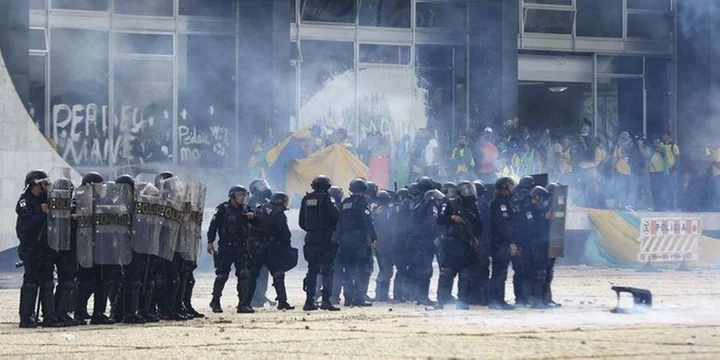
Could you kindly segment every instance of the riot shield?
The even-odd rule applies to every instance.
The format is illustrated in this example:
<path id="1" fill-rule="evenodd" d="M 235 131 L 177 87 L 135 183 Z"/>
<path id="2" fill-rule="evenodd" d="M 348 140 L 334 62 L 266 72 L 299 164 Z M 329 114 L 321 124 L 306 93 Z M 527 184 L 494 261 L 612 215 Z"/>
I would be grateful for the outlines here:
<path id="1" fill-rule="evenodd" d="M 70 205 L 73 193 L 74 187 L 70 179 L 70 168 L 53 168 L 49 174 L 51 182 L 47 192 L 49 210 L 47 216 L 47 241 L 50 248 L 56 251 L 66 251 L 70 250 L 71 238 L 71 212 Z"/>
<path id="2" fill-rule="evenodd" d="M 153 255 L 157 256 L 159 251 L 159 239 L 161 228 L 161 217 L 163 202 L 159 191 L 153 184 L 145 182 L 137 182 L 136 179 L 134 194 L 134 211 L 132 217 L 132 224 L 131 243 L 133 251 L 142 254 Z"/>
<path id="3" fill-rule="evenodd" d="M 202 223 L 205 200 L 207 189 L 205 185 L 197 182 L 190 182 L 185 185 L 185 196 L 183 222 L 180 231 L 180 237 L 178 243 L 177 250 L 185 261 L 196 261 L 199 254 L 202 237 Z"/>
<path id="4" fill-rule="evenodd" d="M 112 182 L 107 182 L 103 184 L 94 185 L 93 189 L 95 194 L 93 220 L 94 230 L 94 263 L 101 265 L 128 265 L 132 258 L 130 231 L 131 225 L 132 190 L 129 184 L 119 184 Z"/>
<path id="5" fill-rule="evenodd" d="M 562 185 L 555 187 L 552 196 L 551 194 L 552 218 L 550 226 L 548 246 L 549 246 L 548 253 L 550 258 L 564 257 L 565 234 L 565 230 L 567 210 L 567 202 L 568 186 Z"/>
<path id="6" fill-rule="evenodd" d="M 159 180 L 156 184 L 161 196 L 163 206 L 160 220 L 161 226 L 159 241 L 158 256 L 168 260 L 172 260 L 176 247 L 183 216 L 183 198 L 184 194 L 183 185 L 177 177 L 172 177 L 168 179 Z"/>
<path id="7" fill-rule="evenodd" d="M 84 268 L 90 268 L 94 265 L 93 242 L 93 188 L 89 185 L 79 186 L 74 192 L 75 212 L 76 217 L 75 220 L 77 225 L 75 238 L 77 251 L 77 260 L 79 265 Z"/>

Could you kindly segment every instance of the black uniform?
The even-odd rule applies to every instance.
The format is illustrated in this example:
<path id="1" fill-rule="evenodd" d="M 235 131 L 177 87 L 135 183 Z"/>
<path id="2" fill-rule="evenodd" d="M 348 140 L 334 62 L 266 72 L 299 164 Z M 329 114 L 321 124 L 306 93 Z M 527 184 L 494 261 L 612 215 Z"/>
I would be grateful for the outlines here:
<path id="1" fill-rule="evenodd" d="M 492 274 L 490 282 L 490 304 L 505 304 L 505 282 L 507 278 L 508 269 L 511 259 L 510 252 L 510 245 L 515 243 L 511 230 L 516 214 L 512 206 L 510 195 L 503 191 L 498 191 L 495 196 L 490 205 L 491 244 L 492 258 Z"/>
<path id="2" fill-rule="evenodd" d="M 269 269 L 264 265 L 260 270 L 257 279 L 253 279 L 251 283 L 252 293 L 251 305 L 253 306 L 262 307 L 268 300 L 266 294 L 269 281 Z M 268 204 L 268 200 L 264 194 L 253 192 L 248 200 L 248 206 L 255 211 L 262 206 Z M 255 256 L 252 252 L 253 243 L 262 242 L 267 242 L 267 239 L 262 239 L 262 235 L 252 224 L 250 227 L 250 232 L 249 243 L 251 247 L 251 256 Z"/>
<path id="3" fill-rule="evenodd" d="M 259 231 L 259 234 L 250 237 L 249 247 L 251 256 L 251 271 L 250 293 L 254 293 L 258 277 L 263 268 L 268 269 L 273 277 L 273 283 L 277 296 L 276 300 L 281 304 L 287 303 L 287 294 L 285 284 L 285 274 L 283 261 L 290 250 L 291 244 L 291 233 L 288 226 L 285 211 L 282 205 L 272 204 L 268 204 L 258 207 L 255 212 L 261 223 L 259 227 L 253 226 L 251 232 Z"/>
<path id="4" fill-rule="evenodd" d="M 459 307 L 467 306 L 470 301 L 470 288 L 471 271 L 478 268 L 480 259 L 478 255 L 482 248 L 482 239 L 483 225 L 480 213 L 474 198 L 456 197 L 444 203 L 437 220 L 438 224 L 445 227 L 446 231 L 441 240 L 440 253 L 440 274 L 438 286 L 438 305 L 442 306 L 450 300 L 452 287 L 455 276 L 459 275 L 458 289 Z M 453 215 L 461 217 L 464 223 L 457 223 L 452 220 Z"/>
<path id="5" fill-rule="evenodd" d="M 392 229 L 393 225 L 392 220 L 393 207 L 388 206 L 384 206 L 374 213 L 374 223 L 377 231 L 378 239 L 378 249 L 376 253 L 379 270 L 376 280 L 375 301 L 388 301 L 389 297 L 388 295 L 391 280 L 393 276 L 393 256 L 394 241 Z"/>
<path id="6" fill-rule="evenodd" d="M 469 286 L 469 300 L 471 305 L 487 305 L 488 299 L 490 269 L 490 225 L 490 205 L 483 195 L 476 201 L 483 225 L 483 230 L 480 245 L 481 247 L 478 253 L 479 260 L 477 266 L 470 271 Z"/>
<path id="7" fill-rule="evenodd" d="M 393 287 L 393 300 L 396 302 L 403 302 L 409 299 L 410 293 L 408 286 L 409 279 L 409 262 L 410 260 L 408 242 L 410 232 L 412 228 L 412 213 L 410 207 L 410 203 L 407 199 L 392 207 L 391 219 L 393 226 L 393 239 L 392 258 L 396 271 Z"/>
<path id="8" fill-rule="evenodd" d="M 213 243 L 219 234 L 219 243 L 218 250 L 214 257 L 215 270 L 216 276 L 213 289 L 213 302 L 221 298 L 224 287 L 229 277 L 231 266 L 235 265 L 235 274 L 238 280 L 237 287 L 239 306 L 244 306 L 249 296 L 250 279 L 248 245 L 249 224 L 260 225 L 258 219 L 248 219 L 247 214 L 254 212 L 246 205 L 231 206 L 230 201 L 219 204 L 211 221 L 207 235 L 208 243 Z"/>
<path id="9" fill-rule="evenodd" d="M 55 290 L 55 294 L 56 316 L 67 324 L 80 324 L 81 322 L 71 318 L 68 313 L 73 312 L 75 307 L 74 297 L 77 290 L 77 251 L 75 237 L 77 222 L 71 219 L 71 229 L 70 250 L 66 251 L 58 251 L 56 259 L 57 275 L 58 284 Z M 71 214 L 75 214 L 76 202 L 71 199 L 70 207 Z M 82 324 L 85 324 L 84 319 L 82 319 Z"/>
<path id="10" fill-rule="evenodd" d="M 518 256 L 511 259 L 514 273 L 513 278 L 513 287 L 516 304 L 528 304 L 528 297 L 533 276 L 532 269 L 532 246 L 533 230 L 535 223 L 534 215 L 535 207 L 527 189 L 522 188 L 518 188 L 513 195 L 512 200 L 513 208 L 517 215 L 514 219 L 514 224 L 512 228 L 513 237 L 520 253 Z"/>
<path id="11" fill-rule="evenodd" d="M 35 326 L 35 308 L 38 289 L 40 292 L 40 299 L 43 309 L 43 318 L 45 326 L 56 324 L 54 298 L 54 259 L 56 252 L 49 248 L 47 241 L 46 214 L 41 209 L 42 204 L 47 204 L 46 192 L 36 197 L 29 189 L 20 196 L 15 210 L 17 215 L 16 233 L 20 243 L 18 250 L 19 256 L 24 264 L 24 270 L 23 283 L 21 288 L 19 313 L 21 318 L 21 326 Z"/>
<path id="12" fill-rule="evenodd" d="M 366 287 L 371 273 L 369 266 L 372 262 L 372 254 L 371 241 L 377 240 L 370 209 L 366 199 L 363 195 L 352 194 L 352 196 L 344 200 L 341 207 L 340 220 L 338 224 L 339 253 L 340 261 L 346 269 L 346 301 L 353 305 L 365 304 Z"/>
<path id="13" fill-rule="evenodd" d="M 434 241 L 440 234 L 440 229 L 438 226 L 438 210 L 435 203 L 431 200 L 423 200 L 412 210 L 410 231 L 409 231 L 407 251 L 409 256 L 408 265 L 409 288 L 411 300 L 415 300 L 422 304 L 429 305 L 429 289 L 430 283 L 433 273 L 433 260 L 437 251 Z"/>
<path id="14" fill-rule="evenodd" d="M 336 252 L 336 247 L 333 243 L 333 235 L 339 219 L 339 214 L 332 197 L 325 191 L 313 191 L 305 196 L 302 200 L 299 216 L 299 225 L 306 233 L 303 251 L 304 258 L 308 263 L 308 271 L 304 280 L 304 289 L 306 293 L 306 305 L 314 304 L 317 277 L 318 273 L 322 275 L 322 304 L 331 304 L 330 299 L 332 295 L 333 277 L 333 268 Z"/>
<path id="15" fill-rule="evenodd" d="M 532 269 L 532 276 L 529 288 L 528 299 L 533 306 L 546 305 L 551 300 L 547 298 L 546 292 L 549 287 L 548 277 L 552 275 L 552 265 L 554 265 L 554 259 L 550 260 L 548 254 L 549 245 L 548 241 L 550 222 L 545 216 L 547 212 L 545 209 L 538 209 L 536 206 L 533 210 L 533 234 L 531 244 L 530 268 Z"/>

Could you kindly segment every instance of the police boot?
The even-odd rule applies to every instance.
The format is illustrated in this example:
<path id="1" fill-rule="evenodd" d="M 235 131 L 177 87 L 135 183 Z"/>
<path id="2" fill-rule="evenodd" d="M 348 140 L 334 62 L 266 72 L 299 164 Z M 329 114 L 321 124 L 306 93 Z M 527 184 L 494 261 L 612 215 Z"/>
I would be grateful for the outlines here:
<path id="1" fill-rule="evenodd" d="M 56 309 L 56 316 L 68 326 L 76 326 L 80 324 L 67 314 L 71 311 L 72 305 L 72 295 L 75 284 L 69 281 L 58 284 L 56 291 L 55 297 Z"/>
<path id="2" fill-rule="evenodd" d="M 140 316 L 144 318 L 146 322 L 151 323 L 159 322 L 161 320 L 153 313 L 152 308 L 154 303 L 155 281 L 148 281 L 145 285 L 144 289 L 142 289 L 140 300 L 141 306 L 139 313 Z"/>
<path id="3" fill-rule="evenodd" d="M 277 295 L 277 310 L 292 310 L 296 308 L 290 305 L 287 301 L 287 293 L 285 283 L 285 272 L 277 272 L 273 274 L 273 287 L 275 288 Z"/>
<path id="4" fill-rule="evenodd" d="M 180 282 L 178 287 L 178 291 L 176 295 L 175 306 L 178 313 L 190 320 L 195 318 L 193 314 L 189 311 L 185 305 L 185 293 L 187 290 L 187 285 L 188 277 L 189 276 L 185 275 L 180 278 Z"/>
<path id="5" fill-rule="evenodd" d="M 142 283 L 138 282 L 132 282 L 129 287 L 125 289 L 125 314 L 123 317 L 123 323 L 128 324 L 143 324 L 147 322 L 143 317 L 138 314 L 139 310 L 140 300 L 141 295 Z"/>
<path id="6" fill-rule="evenodd" d="M 110 288 L 109 292 L 110 308 L 110 317 L 117 323 L 123 322 L 123 319 L 125 311 L 125 305 L 124 288 L 122 284 L 118 284 Z"/>
<path id="7" fill-rule="evenodd" d="M 375 301 L 382 302 L 387 302 L 388 300 L 389 286 L 390 286 L 389 282 L 385 281 L 377 281 L 376 284 L 375 297 Z"/>
<path id="8" fill-rule="evenodd" d="M 41 303 L 43 310 L 43 320 L 41 324 L 42 327 L 61 327 L 65 326 L 64 322 L 56 318 L 55 313 L 55 300 L 53 291 L 55 286 L 53 281 L 43 283 L 40 289 L 40 297 Z"/>
<path id="9" fill-rule="evenodd" d="M 20 319 L 19 328 L 37 328 L 37 320 L 34 313 L 37 299 L 37 293 L 38 289 L 36 284 L 32 283 L 24 283 L 21 288 L 20 297 L 20 307 L 19 311 L 20 315 Z"/>
<path id="10" fill-rule="evenodd" d="M 209 305 L 213 312 L 214 313 L 222 313 L 223 311 L 221 306 L 220 301 L 225 284 L 228 279 L 228 275 L 217 275 L 214 282 L 212 295 L 212 299 Z"/>
<path id="11" fill-rule="evenodd" d="M 417 285 L 418 293 L 417 304 L 427 306 L 433 306 L 434 302 L 429 299 L 430 279 L 420 279 Z"/>
<path id="12" fill-rule="evenodd" d="M 250 314 L 256 312 L 251 306 L 248 306 L 248 296 L 252 296 L 249 293 L 249 279 L 246 275 L 238 279 L 237 288 L 238 296 L 238 300 L 237 313 L 242 314 Z"/>
<path id="13" fill-rule="evenodd" d="M 93 314 L 90 323 L 92 325 L 111 325 L 115 323 L 114 320 L 106 316 L 105 313 L 107 307 L 108 295 L 111 287 L 115 285 L 111 282 L 102 282 L 100 285 L 96 286 L 94 297 L 94 305 Z"/>
<path id="14" fill-rule="evenodd" d="M 89 298 L 92 294 L 92 288 L 91 284 L 84 282 L 79 282 L 77 288 L 75 296 L 74 319 L 81 325 L 86 325 L 85 321 L 91 318 L 87 311 L 87 305 Z"/>
<path id="15" fill-rule="evenodd" d="M 189 278 L 186 290 L 183 295 L 184 299 L 184 304 L 189 313 L 193 315 L 194 318 L 204 318 L 205 315 L 196 311 L 192 305 L 192 297 L 193 291 L 195 284 L 195 280 L 191 273 Z"/>

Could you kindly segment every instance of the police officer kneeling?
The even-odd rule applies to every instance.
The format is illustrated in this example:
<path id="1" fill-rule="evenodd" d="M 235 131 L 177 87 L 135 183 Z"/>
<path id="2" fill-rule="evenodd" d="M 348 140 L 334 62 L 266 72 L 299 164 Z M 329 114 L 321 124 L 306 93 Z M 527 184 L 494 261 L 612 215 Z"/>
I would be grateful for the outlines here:
<path id="1" fill-rule="evenodd" d="M 225 284 L 229 277 L 231 266 L 234 265 L 237 279 L 238 304 L 237 313 L 254 313 L 254 309 L 246 305 L 248 296 L 252 296 L 249 292 L 250 283 L 249 258 L 247 242 L 250 222 L 256 226 L 260 225 L 254 214 L 245 203 L 248 190 L 238 185 L 231 187 L 228 194 L 229 200 L 218 205 L 210 224 L 207 236 L 208 240 L 207 250 L 214 258 L 216 274 L 210 306 L 214 313 L 222 313 L 220 301 Z M 219 251 L 215 251 L 213 243 L 219 233 Z"/>

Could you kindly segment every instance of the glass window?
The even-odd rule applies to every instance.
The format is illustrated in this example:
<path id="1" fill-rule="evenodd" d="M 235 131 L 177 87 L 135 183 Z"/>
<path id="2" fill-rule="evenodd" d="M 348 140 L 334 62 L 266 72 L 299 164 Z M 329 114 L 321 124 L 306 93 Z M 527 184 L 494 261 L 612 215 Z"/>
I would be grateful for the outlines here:
<path id="1" fill-rule="evenodd" d="M 173 62 L 164 60 L 138 60 L 116 59 L 114 63 L 115 105 L 115 116 L 118 121 L 114 124 L 117 150 L 117 163 L 124 164 L 136 164 L 152 162 L 171 162 L 173 155 Z"/>
<path id="2" fill-rule="evenodd" d="M 426 28 L 434 28 L 455 29 L 460 30 L 465 28 L 465 24 L 466 16 L 465 17 L 466 5 L 459 3 L 416 3 L 416 26 Z"/>
<path id="3" fill-rule="evenodd" d="M 643 75 L 643 61 L 642 57 L 626 56 L 597 56 L 597 72 L 605 74 L 626 74 Z"/>
<path id="4" fill-rule="evenodd" d="M 45 79 L 46 71 L 46 55 L 40 56 L 30 56 L 29 61 L 30 95 L 28 110 L 30 116 L 41 131 L 45 134 L 45 126 L 46 100 L 45 95 L 46 83 Z"/>
<path id="5" fill-rule="evenodd" d="M 410 14 L 411 0 L 391 0 L 387 1 L 379 0 L 366 0 L 361 2 L 359 21 L 360 25 L 365 26 L 395 27 L 410 28 Z"/>
<path id="6" fill-rule="evenodd" d="M 45 10 L 46 8 L 46 0 L 30 0 L 29 6 L 30 4 L 30 9 L 35 10 Z"/>
<path id="7" fill-rule="evenodd" d="M 605 0 L 601 1 L 595 0 L 577 0 L 576 4 L 577 8 L 577 19 L 576 32 L 578 36 L 599 37 L 607 37 L 622 38 L 622 0 Z"/>
<path id="8" fill-rule="evenodd" d="M 47 51 L 46 33 L 45 29 L 41 29 L 31 28 L 30 30 L 29 47 L 30 50 Z"/>
<path id="9" fill-rule="evenodd" d="M 628 37 L 640 38 L 656 40 L 669 40 L 671 36 L 671 15 L 666 14 L 650 13 L 628 13 L 627 33 Z"/>
<path id="10" fill-rule="evenodd" d="M 572 4 L 572 0 L 525 0 L 526 5 L 527 4 L 536 4 L 557 5 L 565 5 L 569 6 Z"/>
<path id="11" fill-rule="evenodd" d="M 119 33 L 115 35 L 115 44 L 117 53 L 136 54 L 167 55 L 173 55 L 174 51 L 173 39 L 173 35 L 165 34 L 151 34 L 129 33 Z"/>
<path id="12" fill-rule="evenodd" d="M 452 68 L 452 46 L 436 45 L 423 45 L 421 46 L 417 46 L 416 52 L 417 62 L 418 66 L 427 67 L 437 67 Z"/>
<path id="13" fill-rule="evenodd" d="M 221 17 L 234 17 L 235 13 L 234 0 L 180 0 L 179 5 L 179 15 L 198 16 Z"/>
<path id="14" fill-rule="evenodd" d="M 627 0 L 627 5 L 629 9 L 642 9 L 647 10 L 666 11 L 670 11 L 670 0 Z"/>
<path id="15" fill-rule="evenodd" d="M 50 127 L 47 131 L 50 140 L 55 144 L 59 154 L 72 165 L 87 166 L 108 164 L 110 154 L 108 100 L 108 32 L 72 29 L 54 29 L 51 33 L 50 61 L 52 70 L 50 76 Z"/>
<path id="16" fill-rule="evenodd" d="M 304 7 L 302 10 L 302 20 L 305 21 L 327 22 L 348 23 L 355 23 L 356 7 L 356 0 L 306 0 L 304 3 Z"/>
<path id="17" fill-rule="evenodd" d="M 572 34 L 573 24 L 573 11 L 567 11 L 545 10 L 529 9 L 525 9 L 525 32 L 536 33 L 561 34 Z"/>
<path id="18" fill-rule="evenodd" d="M 99 11 L 108 11 L 109 7 L 108 2 L 110 0 L 51 0 L 52 9 L 69 10 Z"/>
<path id="19" fill-rule="evenodd" d="M 114 6 L 114 11 L 119 14 L 142 15 L 165 16 L 173 16 L 173 0 L 122 0 L 120 1 L 115 1 Z"/>
<path id="20" fill-rule="evenodd" d="M 178 109 L 179 113 L 177 134 L 178 138 L 178 162 L 186 164 L 198 164 L 214 166 L 234 164 L 232 154 L 237 152 L 231 150 L 235 143 L 234 137 L 235 131 L 235 38 L 226 36 L 188 35 L 182 37 L 182 42 L 186 43 L 185 50 L 180 56 L 179 62 L 185 68 L 180 70 L 179 98 Z"/>
<path id="21" fill-rule="evenodd" d="M 410 46 L 404 46 L 382 45 L 361 44 L 360 46 L 359 61 L 363 63 L 390 64 L 408 64 L 410 55 Z"/>

